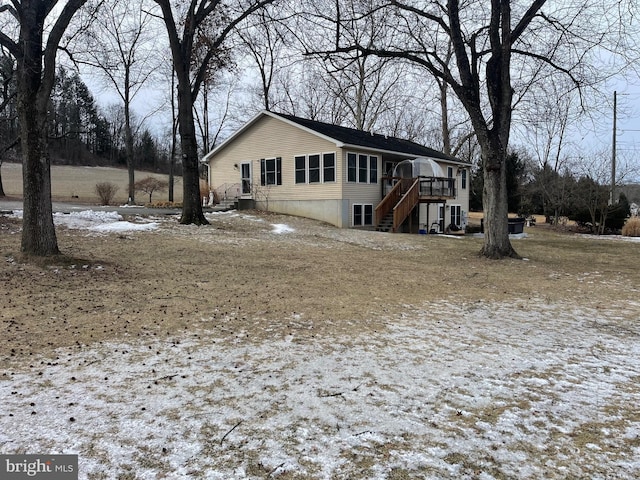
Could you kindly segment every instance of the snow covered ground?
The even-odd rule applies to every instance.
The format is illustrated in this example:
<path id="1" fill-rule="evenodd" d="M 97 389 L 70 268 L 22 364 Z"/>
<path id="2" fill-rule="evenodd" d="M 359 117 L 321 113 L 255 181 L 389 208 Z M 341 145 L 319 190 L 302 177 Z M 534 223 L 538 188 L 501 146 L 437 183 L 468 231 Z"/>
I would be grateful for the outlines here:
<path id="1" fill-rule="evenodd" d="M 285 478 L 332 479 L 640 479 L 640 326 L 628 321 L 640 312 L 640 302 L 595 310 L 550 303 L 534 298 L 505 303 L 450 303 L 445 301 L 405 307 L 405 311 L 386 319 L 386 328 L 372 334 L 319 336 L 295 330 L 289 335 L 257 340 L 239 332 L 224 334 L 218 319 L 200 318 L 202 328 L 169 338 L 102 344 L 72 352 L 66 349 L 53 358 L 34 358 L 29 367 L 4 369 L 0 379 L 0 452 L 7 453 L 79 454 L 80 479 L 206 479 Z M 120 223 L 116 218 L 90 225 L 71 219 L 78 229 Z M 273 233 L 292 233 L 289 225 L 273 224 Z"/>
<path id="2" fill-rule="evenodd" d="M 401 478 L 627 478 L 640 476 L 640 427 L 638 411 L 640 371 L 638 333 L 620 325 L 613 312 L 568 310 L 556 304 L 529 311 L 514 305 L 439 303 L 405 311 L 401 318 L 389 319 L 388 329 L 366 337 L 327 338 L 299 341 L 295 335 L 258 344 L 238 333 L 227 338 L 210 337 L 204 330 L 154 343 L 108 344 L 53 359 L 35 360 L 29 372 L 7 372 L 0 384 L 3 407 L 0 438 L 2 452 L 79 453 L 81 478 L 157 478 L 201 478 L 222 479 L 275 477 L 288 472 L 304 478 L 393 478 L 393 472 L 409 475 Z"/>
<path id="3" fill-rule="evenodd" d="M 123 217 L 116 212 L 108 212 L 89 210 L 67 213 L 54 213 L 53 217 L 55 225 L 63 225 L 71 229 L 85 229 L 92 232 L 103 233 L 117 233 L 154 230 L 158 228 L 158 223 L 146 219 L 141 217 L 137 218 L 136 222 L 124 221 Z M 16 218 L 22 218 L 22 211 L 18 210 L 13 212 L 12 216 Z"/>

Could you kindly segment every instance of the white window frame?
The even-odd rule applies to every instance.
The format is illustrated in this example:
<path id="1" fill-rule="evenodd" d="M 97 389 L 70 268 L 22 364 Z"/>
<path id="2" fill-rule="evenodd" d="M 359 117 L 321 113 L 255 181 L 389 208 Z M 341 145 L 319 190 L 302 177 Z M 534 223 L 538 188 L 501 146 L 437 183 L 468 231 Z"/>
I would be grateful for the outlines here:
<path id="1" fill-rule="evenodd" d="M 462 227 L 462 212 L 461 205 L 459 204 L 451 204 L 450 207 L 450 216 L 449 220 L 450 220 L 449 224 L 452 224 L 457 226 L 458 227 Z M 455 221 L 457 218 L 458 222 Z"/>
<path id="2" fill-rule="evenodd" d="M 241 162 L 240 166 L 241 178 L 241 196 L 251 196 L 253 191 L 253 176 L 252 178 L 253 170 L 253 166 L 251 161 L 247 161 L 245 162 Z M 248 177 L 244 177 L 244 168 L 248 166 Z M 248 191 L 245 192 L 245 180 L 247 183 Z"/>
<path id="3" fill-rule="evenodd" d="M 294 155 L 294 185 L 301 185 L 305 184 L 308 185 L 326 183 L 336 183 L 336 174 L 337 170 L 336 165 L 336 152 L 322 152 L 320 153 L 314 153 Z M 310 164 L 309 159 L 313 156 L 319 156 L 319 181 L 310 182 Z M 325 157 L 332 154 L 333 158 L 333 165 L 332 167 L 334 174 L 333 173 L 334 180 L 325 180 Z M 304 158 L 304 170 L 305 182 L 298 182 L 296 177 L 297 173 L 303 171 L 295 166 L 296 160 L 300 158 Z"/>
<path id="4" fill-rule="evenodd" d="M 268 157 L 260 159 L 260 185 L 264 187 L 273 187 L 282 185 L 282 157 Z M 268 162 L 274 161 L 274 170 L 272 171 L 267 169 Z M 274 177 L 273 182 L 269 182 L 269 175 L 271 171 Z"/>
<path id="5" fill-rule="evenodd" d="M 308 166 L 307 155 L 294 155 L 294 184 L 298 185 L 307 184 L 308 182 Z M 302 170 L 297 167 L 297 159 L 302 159 L 304 164 Z M 299 182 L 297 176 L 298 172 L 302 172 L 304 175 L 304 181 Z"/>
<path id="6" fill-rule="evenodd" d="M 367 184 L 368 185 L 377 185 L 380 180 L 381 156 L 376 154 L 368 154 L 360 152 L 349 151 L 345 153 L 345 179 L 347 183 Z M 355 180 L 349 180 L 349 155 L 355 155 Z M 373 159 L 375 159 L 375 182 L 372 182 L 371 176 L 374 169 L 371 168 Z M 361 169 L 361 160 L 366 160 L 366 173 L 365 169 Z M 366 177 L 366 181 L 361 181 L 361 178 Z"/>
<path id="7" fill-rule="evenodd" d="M 358 227 L 373 226 L 375 220 L 374 217 L 375 213 L 373 204 L 369 203 L 353 203 L 351 211 L 351 222 L 353 227 Z M 360 215 L 361 219 L 359 224 L 355 222 L 356 218 L 356 207 L 360 207 L 361 210 Z M 370 207 L 371 210 L 370 215 L 371 218 L 370 223 L 366 223 L 366 219 L 367 215 L 365 212 L 367 207 Z"/>

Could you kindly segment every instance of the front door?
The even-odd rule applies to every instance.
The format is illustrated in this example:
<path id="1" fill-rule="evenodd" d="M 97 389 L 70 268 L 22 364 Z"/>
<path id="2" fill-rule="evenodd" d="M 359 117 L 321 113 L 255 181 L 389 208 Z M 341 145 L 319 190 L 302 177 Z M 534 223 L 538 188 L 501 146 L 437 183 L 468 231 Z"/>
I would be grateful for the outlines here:
<path id="1" fill-rule="evenodd" d="M 241 175 L 242 195 L 244 196 L 251 195 L 252 185 L 252 180 L 251 163 L 247 162 L 241 164 Z"/>

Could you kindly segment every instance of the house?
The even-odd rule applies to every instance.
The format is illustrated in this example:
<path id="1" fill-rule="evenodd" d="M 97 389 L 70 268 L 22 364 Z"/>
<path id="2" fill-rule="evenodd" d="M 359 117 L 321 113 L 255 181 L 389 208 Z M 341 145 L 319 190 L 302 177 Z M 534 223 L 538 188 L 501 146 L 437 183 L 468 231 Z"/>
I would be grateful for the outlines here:
<path id="1" fill-rule="evenodd" d="M 235 202 L 240 205 L 320 220 L 342 228 L 375 228 L 393 232 L 443 231 L 452 224 L 454 230 L 465 228 L 468 209 L 470 184 L 469 163 L 410 141 L 267 111 L 262 111 L 204 157 L 210 185 L 221 201 Z"/>

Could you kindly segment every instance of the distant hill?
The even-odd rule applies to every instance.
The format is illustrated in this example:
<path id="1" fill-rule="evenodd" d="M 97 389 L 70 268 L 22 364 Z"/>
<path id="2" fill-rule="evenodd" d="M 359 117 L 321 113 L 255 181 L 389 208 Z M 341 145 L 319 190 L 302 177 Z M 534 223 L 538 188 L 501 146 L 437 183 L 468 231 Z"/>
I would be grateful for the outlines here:
<path id="1" fill-rule="evenodd" d="M 91 204 L 99 203 L 99 199 L 95 191 L 95 184 L 102 182 L 111 182 L 119 188 L 113 203 L 127 203 L 128 179 L 128 172 L 125 168 L 54 165 L 51 168 L 52 186 L 52 198 L 56 201 L 70 201 Z M 10 197 L 21 197 L 23 193 L 22 176 L 22 165 L 18 163 L 10 163 L 4 162 L 1 168 L 2 180 L 5 194 Z M 175 176 L 174 202 L 182 202 L 182 177 Z M 168 175 L 136 170 L 135 175 L 136 181 L 149 176 L 160 178 L 168 181 Z M 153 201 L 168 201 L 168 191 L 153 193 Z M 137 192 L 136 197 L 136 203 L 144 203 L 148 201 L 148 196 L 143 192 Z"/>

